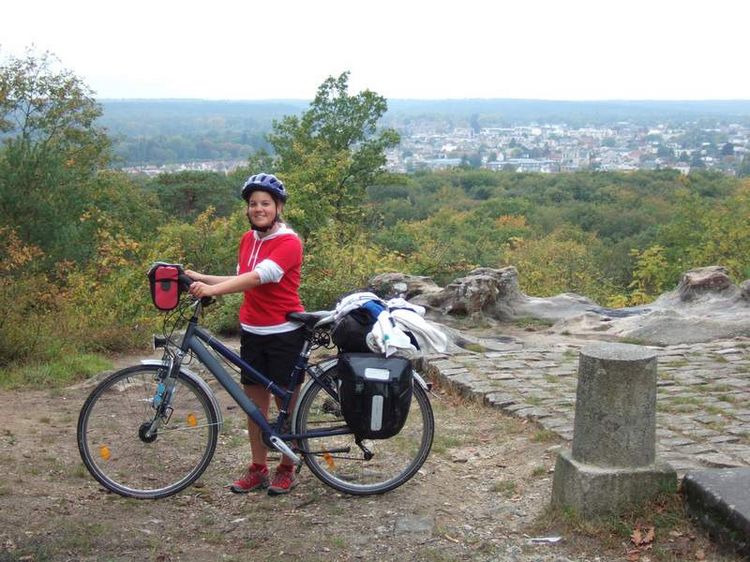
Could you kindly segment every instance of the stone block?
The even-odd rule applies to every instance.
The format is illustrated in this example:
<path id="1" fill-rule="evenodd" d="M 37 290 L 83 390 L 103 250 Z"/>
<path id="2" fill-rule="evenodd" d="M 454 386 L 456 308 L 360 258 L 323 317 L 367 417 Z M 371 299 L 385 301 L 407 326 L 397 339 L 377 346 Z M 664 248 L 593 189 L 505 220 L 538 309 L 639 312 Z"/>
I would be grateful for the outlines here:
<path id="1" fill-rule="evenodd" d="M 657 364 L 655 351 L 641 346 L 612 343 L 598 343 L 585 346 L 580 355 L 572 455 L 578 462 L 605 467 L 647 467 L 654 463 L 655 455 L 656 399 Z"/>
<path id="2" fill-rule="evenodd" d="M 572 509 L 585 517 L 597 517 L 620 514 L 628 508 L 653 498 L 660 493 L 674 492 L 677 488 L 677 476 L 675 470 L 667 463 L 657 460 L 651 465 L 634 468 L 601 467 L 585 464 L 575 460 L 569 450 L 559 452 L 554 473 L 552 495 L 552 505 Z"/>
<path id="3" fill-rule="evenodd" d="M 684 496 L 688 510 L 709 532 L 715 540 L 731 547 L 750 559 L 750 467 L 731 469 L 717 469 L 692 472 L 686 474 L 683 483 Z"/>

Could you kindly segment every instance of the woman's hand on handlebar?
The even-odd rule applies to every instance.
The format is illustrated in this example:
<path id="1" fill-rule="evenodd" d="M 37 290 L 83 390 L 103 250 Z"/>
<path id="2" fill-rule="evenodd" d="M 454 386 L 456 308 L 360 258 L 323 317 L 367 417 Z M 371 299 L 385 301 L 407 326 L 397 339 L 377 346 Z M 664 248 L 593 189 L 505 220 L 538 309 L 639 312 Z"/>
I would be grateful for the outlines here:
<path id="1" fill-rule="evenodd" d="M 189 291 L 191 295 L 197 298 L 208 298 L 214 296 L 211 285 L 208 284 L 200 280 L 205 276 L 198 272 L 189 269 L 185 270 L 185 274 L 190 278 L 191 282 L 189 286 Z"/>
<path id="2" fill-rule="evenodd" d="M 212 297 L 215 295 L 215 290 L 212 286 L 199 281 L 195 281 L 190 285 L 189 290 L 190 294 L 194 296 L 199 298 Z"/>
<path id="3" fill-rule="evenodd" d="M 203 276 L 204 275 L 200 273 L 190 269 L 186 269 L 184 272 L 187 276 L 191 278 L 192 281 L 199 281 Z"/>

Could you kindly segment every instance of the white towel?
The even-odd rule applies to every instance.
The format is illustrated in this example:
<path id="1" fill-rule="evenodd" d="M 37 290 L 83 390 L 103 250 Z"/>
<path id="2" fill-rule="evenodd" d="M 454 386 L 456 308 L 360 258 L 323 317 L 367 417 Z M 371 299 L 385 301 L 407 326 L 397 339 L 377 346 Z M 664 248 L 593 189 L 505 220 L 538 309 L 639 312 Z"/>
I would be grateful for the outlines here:
<path id="1" fill-rule="evenodd" d="M 418 356 L 419 352 L 412 343 L 408 335 L 403 332 L 396 324 L 387 309 L 380 314 L 372 329 L 366 338 L 367 345 L 374 353 L 382 353 L 387 357 L 395 355 L 401 357 L 410 358 Z"/>
<path id="2" fill-rule="evenodd" d="M 448 348 L 448 339 L 446 335 L 436 327 L 430 324 L 421 316 L 412 310 L 399 308 L 391 311 L 391 316 L 402 330 L 410 332 L 415 338 L 422 352 L 432 352 L 445 353 Z"/>

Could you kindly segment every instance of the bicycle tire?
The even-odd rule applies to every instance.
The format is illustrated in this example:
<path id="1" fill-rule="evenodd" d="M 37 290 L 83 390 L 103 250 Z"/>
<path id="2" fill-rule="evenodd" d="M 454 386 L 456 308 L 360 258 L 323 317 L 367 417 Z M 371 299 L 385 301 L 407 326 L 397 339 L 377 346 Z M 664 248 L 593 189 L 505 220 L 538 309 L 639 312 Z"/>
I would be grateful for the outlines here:
<path id="1" fill-rule="evenodd" d="M 304 460 L 311 472 L 324 483 L 341 492 L 359 496 L 381 494 L 397 488 L 413 477 L 422 466 L 429 455 L 434 435 L 434 417 L 427 393 L 415 379 L 413 383 L 413 396 L 410 411 L 404 428 L 396 436 L 382 440 L 363 440 L 364 445 L 374 454 L 370 460 L 365 459 L 352 434 L 300 439 L 297 443 L 304 454 Z M 301 392 L 294 420 L 293 432 L 297 434 L 346 425 L 339 405 L 314 378 L 308 382 Z M 332 388 L 336 388 L 337 367 L 335 362 L 323 372 L 322 377 L 333 383 Z M 348 449 L 349 453 L 342 453 L 340 449 Z"/>
<path id="2" fill-rule="evenodd" d="M 120 370 L 110 375 L 95 387 L 82 406 L 77 427 L 77 439 L 80 454 L 85 466 L 95 479 L 107 489 L 122 496 L 140 499 L 159 499 L 175 494 L 192 484 L 204 471 L 211 461 L 218 441 L 219 417 L 213 402 L 205 390 L 182 372 L 178 376 L 170 405 L 173 410 L 167 423 L 160 427 L 156 435 L 147 437 L 144 432 L 154 418 L 156 411 L 154 407 L 158 378 L 165 368 L 159 365 L 137 365 Z"/>

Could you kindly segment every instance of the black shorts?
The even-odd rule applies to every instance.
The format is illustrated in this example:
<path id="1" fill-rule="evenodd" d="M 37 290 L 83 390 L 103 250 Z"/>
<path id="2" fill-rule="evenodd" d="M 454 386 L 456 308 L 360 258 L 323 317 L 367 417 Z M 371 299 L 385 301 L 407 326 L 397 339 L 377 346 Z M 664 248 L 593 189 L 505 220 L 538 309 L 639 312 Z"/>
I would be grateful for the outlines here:
<path id="1" fill-rule="evenodd" d="M 244 361 L 276 383 L 284 387 L 288 386 L 291 373 L 304 343 L 305 335 L 303 327 L 292 331 L 266 335 L 258 335 L 243 331 L 241 335 L 241 356 Z M 246 369 L 241 370 L 241 382 L 245 385 L 260 384 L 251 378 Z"/>

